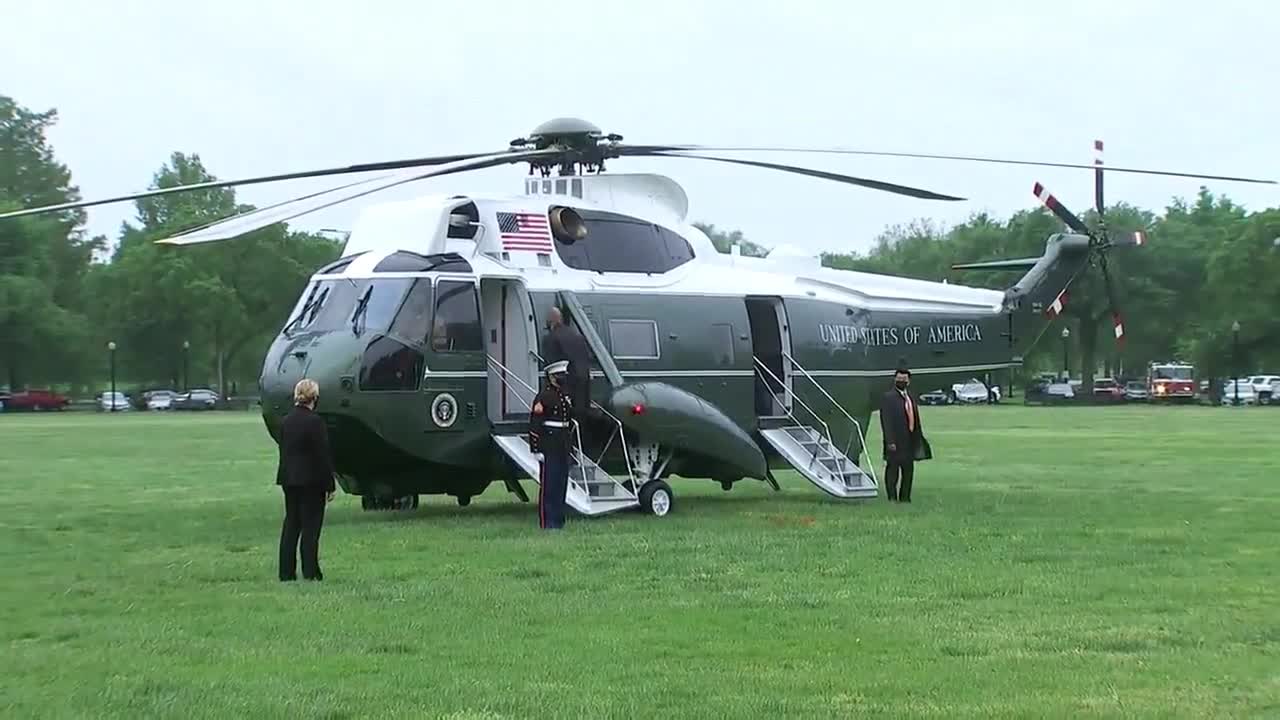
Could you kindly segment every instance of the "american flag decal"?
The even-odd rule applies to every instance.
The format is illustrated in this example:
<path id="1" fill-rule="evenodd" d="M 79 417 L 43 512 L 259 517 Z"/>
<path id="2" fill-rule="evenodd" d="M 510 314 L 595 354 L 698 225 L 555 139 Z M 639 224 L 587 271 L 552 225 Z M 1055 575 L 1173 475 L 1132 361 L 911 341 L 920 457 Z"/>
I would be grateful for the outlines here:
<path id="1" fill-rule="evenodd" d="M 1120 344 L 1124 344 L 1124 333 L 1123 320 L 1119 313 L 1113 313 L 1114 329 L 1115 341 Z"/>
<path id="2" fill-rule="evenodd" d="M 509 251 L 524 251 L 544 253 L 551 253 L 553 249 L 548 220 L 544 214 L 523 212 L 514 213 L 498 212 L 497 217 L 500 235 L 503 249 Z"/>
<path id="3" fill-rule="evenodd" d="M 1049 318 L 1053 318 L 1062 313 L 1069 295 L 1065 288 L 1055 299 L 1051 305 L 1046 309 L 1045 313 Z"/>

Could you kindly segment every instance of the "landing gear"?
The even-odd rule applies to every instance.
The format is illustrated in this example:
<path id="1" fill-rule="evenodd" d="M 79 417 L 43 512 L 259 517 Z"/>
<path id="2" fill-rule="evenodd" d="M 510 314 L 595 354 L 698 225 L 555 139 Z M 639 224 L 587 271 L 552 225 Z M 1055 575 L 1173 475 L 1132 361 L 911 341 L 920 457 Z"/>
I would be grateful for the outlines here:
<path id="1" fill-rule="evenodd" d="M 415 494 L 394 498 L 365 495 L 361 497 L 361 506 L 364 511 L 377 511 L 390 510 L 403 511 L 416 509 L 419 504 L 419 496 Z"/>
<path id="2" fill-rule="evenodd" d="M 469 495 L 460 495 L 456 497 L 457 502 L 460 507 L 466 507 L 470 505 L 472 497 Z"/>
<path id="3" fill-rule="evenodd" d="M 643 511 L 660 517 L 668 514 L 673 506 L 673 493 L 670 487 L 664 480 L 651 480 L 641 487 L 638 498 Z"/>
<path id="4" fill-rule="evenodd" d="M 731 490 L 733 486 L 736 481 L 735 479 L 721 478 L 716 481 L 720 484 L 723 491 L 727 492 Z"/>

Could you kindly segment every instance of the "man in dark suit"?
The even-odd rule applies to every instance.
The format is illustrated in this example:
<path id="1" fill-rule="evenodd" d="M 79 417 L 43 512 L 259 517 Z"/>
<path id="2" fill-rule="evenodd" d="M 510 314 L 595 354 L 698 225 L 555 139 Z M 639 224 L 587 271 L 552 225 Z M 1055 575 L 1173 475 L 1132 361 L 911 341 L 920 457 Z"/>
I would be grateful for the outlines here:
<path id="1" fill-rule="evenodd" d="M 545 346 L 546 355 L 544 359 L 547 364 L 568 360 L 568 371 L 565 380 L 566 389 L 573 403 L 576 417 L 585 418 L 590 404 L 590 373 L 591 367 L 590 350 L 585 339 L 578 330 L 564 323 L 563 317 L 559 308 L 553 306 L 548 310 L 547 321 L 548 334 Z"/>
<path id="2" fill-rule="evenodd" d="M 915 461 L 930 459 L 932 455 L 929 444 L 923 435 L 917 401 L 909 394 L 910 370 L 901 367 L 895 374 L 895 387 L 883 396 L 879 410 L 886 466 L 884 483 L 888 500 L 910 503 Z"/>
<path id="3" fill-rule="evenodd" d="M 298 381 L 294 391 L 295 406 L 283 422 L 279 447 L 280 452 L 276 483 L 281 486 L 285 497 L 285 514 L 281 535 L 279 557 L 279 577 L 281 581 L 296 581 L 296 561 L 300 550 L 303 577 L 309 580 L 323 580 L 319 562 L 319 542 L 326 503 L 332 500 L 335 490 L 335 470 L 324 421 L 315 411 L 319 393 L 318 386 L 312 379 Z"/>

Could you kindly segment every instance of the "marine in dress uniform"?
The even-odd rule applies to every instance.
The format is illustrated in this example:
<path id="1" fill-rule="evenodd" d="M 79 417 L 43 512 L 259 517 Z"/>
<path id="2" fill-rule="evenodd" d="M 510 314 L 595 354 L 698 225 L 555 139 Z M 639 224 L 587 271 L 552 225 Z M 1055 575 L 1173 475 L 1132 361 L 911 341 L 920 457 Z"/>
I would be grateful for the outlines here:
<path id="1" fill-rule="evenodd" d="M 888 500 L 910 503 L 914 474 L 914 461 L 932 459 L 931 447 L 923 434 L 917 401 L 907 391 L 910 381 L 910 371 L 901 367 L 895 374 L 895 387 L 883 396 L 879 412 L 884 446 L 885 472 L 885 487 Z"/>
<path id="2" fill-rule="evenodd" d="M 539 504 L 539 526 L 544 529 L 558 529 L 564 527 L 566 496 L 575 417 L 573 401 L 565 387 L 568 361 L 558 361 L 546 366 L 549 383 L 535 398 L 530 414 L 529 445 L 540 461 Z"/>

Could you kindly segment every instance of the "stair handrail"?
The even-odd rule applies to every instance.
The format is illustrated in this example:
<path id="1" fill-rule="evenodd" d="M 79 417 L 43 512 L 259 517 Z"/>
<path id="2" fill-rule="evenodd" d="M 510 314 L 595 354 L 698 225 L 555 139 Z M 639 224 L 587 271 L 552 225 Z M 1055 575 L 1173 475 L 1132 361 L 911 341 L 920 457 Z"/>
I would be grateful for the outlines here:
<path id="1" fill-rule="evenodd" d="M 819 424 L 823 426 L 824 432 L 828 443 L 834 446 L 828 424 L 801 398 L 796 393 L 792 392 L 790 396 L 809 412 Z M 785 387 L 785 383 L 777 377 L 770 368 L 757 357 L 753 355 L 753 359 L 759 367 L 769 374 L 774 380 Z M 788 409 L 784 402 L 783 407 L 788 417 L 800 425 L 799 420 L 789 408 Z M 776 400 L 777 398 L 770 389 L 770 393 Z"/>
<path id="2" fill-rule="evenodd" d="M 862 453 L 867 451 L 866 445 L 865 434 L 860 424 L 839 402 L 835 400 L 815 378 L 789 354 L 783 351 L 782 355 L 790 362 L 792 366 L 800 371 L 839 412 L 847 418 L 853 426 L 860 441 L 860 455 L 858 459 L 854 459 L 855 464 L 860 465 L 859 459 Z M 871 459 L 868 451 L 868 465 L 872 479 L 878 486 L 878 481 L 874 474 L 874 464 Z M 843 454 L 847 457 L 853 437 L 852 433 Z"/>
<path id="3" fill-rule="evenodd" d="M 627 468 L 629 478 L 634 487 L 636 480 L 630 459 L 628 447 L 626 443 L 624 427 L 620 419 L 615 416 L 602 406 L 594 401 L 589 399 L 590 406 L 596 408 L 613 421 L 616 427 L 595 462 L 598 467 L 615 436 L 619 438 Z M 531 348 L 529 354 L 541 364 L 546 365 L 545 358 Z"/>
<path id="4" fill-rule="evenodd" d="M 505 377 L 509 376 L 536 396 L 537 391 L 499 361 L 486 353 L 489 362 L 501 369 L 503 373 L 498 377 L 505 387 L 511 388 Z M 578 456 L 582 458 L 586 457 L 582 450 L 581 439 L 579 424 L 575 418 L 573 425 Z M 588 500 L 591 500 L 589 486 L 586 479 L 585 465 L 579 462 L 582 478 L 582 491 L 587 494 Z M 623 448 L 629 477 L 634 481 L 629 455 L 626 450 L 625 437 L 622 437 Z M 604 408 L 599 409 L 616 422 L 620 432 L 622 427 L 621 422 Z M 516 393 L 518 399 L 532 412 L 532 404 Z M 614 483 L 620 485 L 617 480 L 613 479 Z M 599 467 L 599 462 L 592 463 Z M 592 405 L 599 407 L 594 401 Z"/>

